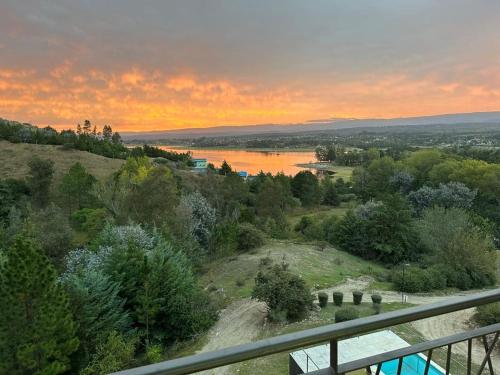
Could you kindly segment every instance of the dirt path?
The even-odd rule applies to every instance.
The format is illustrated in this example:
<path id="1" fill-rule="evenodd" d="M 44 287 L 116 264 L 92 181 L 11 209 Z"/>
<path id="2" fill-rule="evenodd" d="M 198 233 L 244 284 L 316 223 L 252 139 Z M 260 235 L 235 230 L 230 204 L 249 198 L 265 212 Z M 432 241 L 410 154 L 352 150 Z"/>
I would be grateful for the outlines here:
<path id="1" fill-rule="evenodd" d="M 470 329 L 470 320 L 476 309 L 468 309 L 456 312 L 433 317 L 413 322 L 410 324 L 417 330 L 428 340 L 436 339 L 442 337 L 465 331 Z M 322 290 L 330 295 L 334 291 L 344 292 L 344 301 L 352 302 L 352 292 L 356 290 L 368 292 L 373 279 L 367 275 L 356 279 L 348 279 L 344 282 L 334 287 Z M 407 302 L 415 305 L 428 304 L 437 302 L 454 297 L 469 295 L 479 291 L 468 291 L 442 296 L 411 294 L 407 294 Z M 473 362 L 480 365 L 484 357 L 484 349 L 481 341 L 475 340 L 473 345 L 472 356 Z M 401 293 L 393 291 L 372 291 L 381 295 L 384 302 L 401 302 Z M 455 345 L 452 348 L 453 352 L 459 354 L 467 356 L 467 343 L 463 342 Z M 500 353 L 496 350 L 492 356 L 495 368 L 500 366 Z"/>
<path id="2" fill-rule="evenodd" d="M 222 310 L 218 321 L 209 333 L 208 343 L 198 353 L 212 351 L 253 341 L 259 334 L 264 324 L 267 311 L 265 304 L 248 298 L 231 303 L 226 309 Z M 414 322 L 411 324 L 428 340 L 446 336 L 469 329 L 469 321 L 473 313 L 473 309 L 434 317 Z M 319 290 L 330 294 L 334 291 L 340 291 L 344 293 L 344 301 L 352 302 L 352 291 L 359 290 L 367 293 L 372 292 L 369 288 L 374 279 L 368 276 L 363 276 L 358 278 L 348 278 L 343 283 L 331 288 Z M 475 291 L 470 291 L 446 296 L 437 296 L 409 294 L 407 302 L 413 304 L 427 304 L 441 301 L 448 298 L 470 294 Z M 401 294 L 393 291 L 375 291 L 382 296 L 384 302 L 401 302 Z M 484 350 L 480 341 L 474 343 L 473 350 L 473 361 L 479 365 L 484 357 Z M 229 365 L 221 368 L 200 372 L 199 375 L 224 375 L 231 374 Z M 467 354 L 467 344 L 453 345 L 453 353 Z M 497 352 L 493 358 L 496 367 L 500 365 L 500 356 Z"/>
<path id="3" fill-rule="evenodd" d="M 263 325 L 267 311 L 265 304 L 247 298 L 230 304 L 226 309 L 222 310 L 218 321 L 209 333 L 209 340 L 199 353 L 212 351 L 253 341 L 259 333 Z M 218 374 L 229 374 L 229 366 L 213 369 L 197 373 L 207 375 Z"/>

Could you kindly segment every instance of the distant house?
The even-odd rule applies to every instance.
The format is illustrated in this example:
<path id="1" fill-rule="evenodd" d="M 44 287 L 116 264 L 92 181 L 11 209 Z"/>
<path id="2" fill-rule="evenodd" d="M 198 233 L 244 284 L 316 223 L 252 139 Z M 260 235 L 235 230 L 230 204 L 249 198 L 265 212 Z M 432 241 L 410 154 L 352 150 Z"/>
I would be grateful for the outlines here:
<path id="1" fill-rule="evenodd" d="M 192 159 L 192 161 L 194 165 L 192 169 L 196 172 L 206 172 L 208 163 L 206 158 L 198 158 L 196 159 Z"/>
<path id="2" fill-rule="evenodd" d="M 240 171 L 239 170 L 238 175 L 244 179 L 247 179 L 248 175 L 249 174 L 245 171 Z"/>

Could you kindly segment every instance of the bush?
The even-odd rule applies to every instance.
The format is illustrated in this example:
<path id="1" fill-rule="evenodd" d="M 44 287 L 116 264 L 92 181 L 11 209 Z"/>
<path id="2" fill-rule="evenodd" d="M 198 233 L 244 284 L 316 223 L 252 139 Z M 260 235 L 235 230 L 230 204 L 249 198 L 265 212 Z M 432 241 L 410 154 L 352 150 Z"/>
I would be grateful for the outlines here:
<path id="1" fill-rule="evenodd" d="M 341 306 L 343 302 L 343 293 L 341 292 L 333 292 L 333 301 L 336 306 Z"/>
<path id="2" fill-rule="evenodd" d="M 392 280 L 398 290 L 410 293 L 423 292 L 430 292 L 428 291 L 443 289 L 447 286 L 448 280 L 450 281 L 453 286 L 457 282 L 452 280 L 457 276 L 453 270 L 445 269 L 444 265 L 434 266 L 427 269 L 416 267 L 411 267 L 405 270 L 404 278 L 402 271 L 394 273 L 392 276 Z"/>
<path id="3" fill-rule="evenodd" d="M 371 297 L 373 304 L 381 304 L 382 300 L 382 296 L 378 294 L 373 294 Z"/>
<path id="4" fill-rule="evenodd" d="M 353 301 L 354 305 L 360 305 L 362 301 L 363 293 L 360 291 L 354 291 L 353 294 Z"/>
<path id="5" fill-rule="evenodd" d="M 327 306 L 328 300 L 328 294 L 323 292 L 319 292 L 318 295 L 319 306 L 323 308 Z"/>
<path id="6" fill-rule="evenodd" d="M 490 325 L 500 323 L 500 302 L 484 305 L 477 307 L 477 312 L 474 316 L 475 321 L 482 326 Z"/>
<path id="7" fill-rule="evenodd" d="M 255 286 L 252 293 L 252 298 L 262 301 L 266 303 L 270 311 L 269 315 L 272 320 L 278 312 L 285 312 L 287 320 L 294 320 L 302 318 L 312 306 L 313 302 L 313 298 L 304 280 L 288 271 L 286 269 L 285 265 L 276 265 L 267 270 L 259 272 L 255 280 Z"/>
<path id="8" fill-rule="evenodd" d="M 108 218 L 108 214 L 105 208 L 100 208 L 95 209 L 89 208 L 84 208 L 74 212 L 71 216 L 71 221 L 75 229 L 83 231 L 87 233 L 92 236 L 98 234 L 104 227 Z"/>
<path id="9" fill-rule="evenodd" d="M 335 322 L 338 323 L 355 319 L 359 318 L 359 314 L 357 310 L 351 307 L 347 307 L 349 308 L 343 308 L 336 311 L 335 316 Z"/>
<path id="10" fill-rule="evenodd" d="M 237 247 L 239 251 L 248 251 L 252 249 L 260 247 L 264 244 L 264 237 L 261 231 L 260 231 L 252 225 L 248 223 L 243 223 L 238 226 L 237 241 Z"/>

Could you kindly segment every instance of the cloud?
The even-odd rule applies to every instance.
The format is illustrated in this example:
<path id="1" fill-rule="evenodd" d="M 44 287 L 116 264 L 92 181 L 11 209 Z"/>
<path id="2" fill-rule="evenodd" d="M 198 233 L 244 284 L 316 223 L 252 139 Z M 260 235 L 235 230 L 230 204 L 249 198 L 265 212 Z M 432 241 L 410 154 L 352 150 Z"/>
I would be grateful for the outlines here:
<path id="1" fill-rule="evenodd" d="M 128 0 L 47 2 L 6 0 L 0 4 L 0 49 L 5 52 L 0 63 L 0 116 L 44 125 L 69 126 L 88 118 L 100 124 L 108 123 L 120 129 L 160 129 L 229 124 L 284 123 L 331 117 L 386 117 L 499 109 L 500 66 L 500 2 L 478 0 L 473 6 L 466 0 L 431 1 L 411 0 L 396 4 L 391 0 L 372 2 L 350 2 L 330 0 L 302 1 L 249 3 L 243 0 L 224 0 L 208 3 L 202 0 L 159 1 L 137 2 Z"/>

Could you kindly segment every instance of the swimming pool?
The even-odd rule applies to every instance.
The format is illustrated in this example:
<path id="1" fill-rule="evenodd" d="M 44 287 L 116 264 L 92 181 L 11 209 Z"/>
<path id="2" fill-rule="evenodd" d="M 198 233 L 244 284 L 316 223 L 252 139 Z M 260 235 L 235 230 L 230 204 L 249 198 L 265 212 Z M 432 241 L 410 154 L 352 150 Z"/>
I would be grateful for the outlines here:
<path id="1" fill-rule="evenodd" d="M 401 374 L 410 375 L 420 375 L 424 374 L 427 359 L 423 356 L 419 354 L 415 354 L 410 356 L 404 357 L 403 361 L 403 365 L 402 369 Z M 395 359 L 390 361 L 382 363 L 381 371 L 386 375 L 396 375 L 399 363 L 399 359 Z M 431 361 L 429 368 L 428 375 L 441 375 L 445 373 L 439 366 L 432 362 Z"/>

